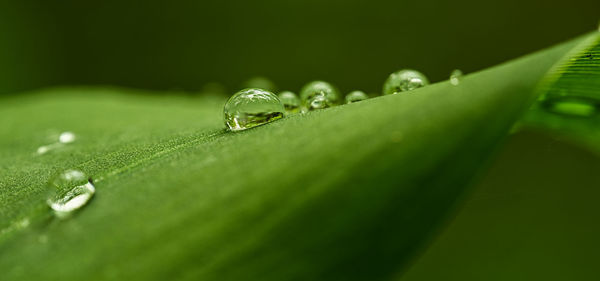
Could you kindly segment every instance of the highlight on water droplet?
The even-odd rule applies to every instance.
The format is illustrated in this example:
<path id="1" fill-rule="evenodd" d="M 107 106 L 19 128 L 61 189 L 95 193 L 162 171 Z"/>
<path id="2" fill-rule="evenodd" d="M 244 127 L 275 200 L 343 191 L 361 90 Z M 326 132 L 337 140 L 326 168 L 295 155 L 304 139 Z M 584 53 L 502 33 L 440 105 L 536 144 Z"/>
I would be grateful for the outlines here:
<path id="1" fill-rule="evenodd" d="M 405 69 L 393 73 L 388 77 L 384 84 L 383 89 L 383 94 L 386 95 L 395 94 L 400 92 L 413 90 L 427 85 L 429 84 L 429 82 L 425 75 L 415 70 L 409 69 Z"/>
<path id="2" fill-rule="evenodd" d="M 348 94 L 345 96 L 345 100 L 346 104 L 348 104 L 361 101 L 368 99 L 368 98 L 367 94 L 362 91 L 360 91 L 356 90 L 358 91 L 353 91 Z"/>
<path id="3" fill-rule="evenodd" d="M 305 110 L 310 110 L 321 109 L 334 106 L 339 102 L 339 95 L 337 90 L 334 86 L 329 83 L 322 81 L 314 81 L 305 85 L 302 89 L 300 93 L 300 97 L 303 106 Z"/>
<path id="4" fill-rule="evenodd" d="M 292 114 L 299 112 L 301 104 L 301 102 L 298 96 L 294 93 L 290 91 L 284 91 L 278 94 L 278 96 L 284 106 L 285 109 L 287 113 Z"/>
<path id="5" fill-rule="evenodd" d="M 226 103 L 224 107 L 224 117 L 226 126 L 233 131 L 243 130 L 262 125 L 281 118 L 284 116 L 285 109 L 280 99 L 273 93 L 261 89 L 253 88 L 242 90 L 233 95 Z"/>
<path id="6" fill-rule="evenodd" d="M 276 92 L 277 88 L 274 82 L 269 79 L 265 77 L 259 76 L 258 76 L 250 78 L 243 83 L 242 88 L 253 88 L 262 89 L 271 92 Z"/>
<path id="7" fill-rule="evenodd" d="M 86 205 L 95 193 L 95 188 L 84 173 L 78 170 L 67 170 L 57 176 L 50 181 L 48 185 L 48 197 L 46 202 L 59 218 L 64 218 L 76 210 Z"/>
<path id="8" fill-rule="evenodd" d="M 457 69 L 456 69 L 452 71 L 450 75 L 450 83 L 455 86 L 459 85 L 463 75 L 463 73 L 461 70 Z"/>
<path id="9" fill-rule="evenodd" d="M 35 151 L 39 154 L 44 154 L 50 150 L 51 150 L 52 145 L 51 147 L 51 145 L 46 145 L 38 147 L 37 151 Z"/>
<path id="10" fill-rule="evenodd" d="M 75 139 L 75 134 L 71 132 L 67 131 L 60 134 L 59 138 L 59 142 L 64 144 L 73 142 Z"/>
<path id="11" fill-rule="evenodd" d="M 547 110 L 553 113 L 558 114 L 575 117 L 591 117 L 598 114 L 600 110 L 600 101 L 590 98 L 586 97 L 566 96 L 560 96 L 558 97 L 547 98 L 542 101 L 542 106 Z"/>

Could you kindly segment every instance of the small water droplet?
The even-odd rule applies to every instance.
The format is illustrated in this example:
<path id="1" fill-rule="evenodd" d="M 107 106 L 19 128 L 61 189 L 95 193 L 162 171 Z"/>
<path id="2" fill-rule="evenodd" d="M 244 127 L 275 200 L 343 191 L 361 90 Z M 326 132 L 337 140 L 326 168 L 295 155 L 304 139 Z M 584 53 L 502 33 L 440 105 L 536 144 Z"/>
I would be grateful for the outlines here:
<path id="1" fill-rule="evenodd" d="M 259 76 L 255 77 L 253 77 L 247 80 L 243 83 L 242 88 L 252 88 L 263 89 L 270 92 L 274 92 L 278 89 L 277 88 L 274 82 L 273 82 L 269 79 L 265 77 Z"/>
<path id="2" fill-rule="evenodd" d="M 76 170 L 67 170 L 51 180 L 48 185 L 49 193 L 47 203 L 54 211 L 57 216 L 61 218 L 66 217 L 74 211 L 84 206 L 91 199 L 95 192 L 95 188 L 83 172 Z"/>
<path id="3" fill-rule="evenodd" d="M 301 104 L 299 97 L 294 93 L 290 91 L 285 91 L 280 93 L 279 94 L 278 96 L 281 101 L 287 113 L 293 114 L 299 112 Z"/>
<path id="4" fill-rule="evenodd" d="M 452 71 L 450 75 L 450 83 L 455 86 L 459 85 L 463 75 L 463 73 L 461 70 L 457 69 L 456 69 Z"/>
<path id="5" fill-rule="evenodd" d="M 75 139 L 75 134 L 71 132 L 67 131 L 60 134 L 59 138 L 59 142 L 64 144 L 73 142 Z"/>
<path id="6" fill-rule="evenodd" d="M 600 102 L 590 98 L 585 97 L 563 96 L 557 97 L 543 100 L 542 105 L 545 108 L 549 111 L 558 114 L 576 117 L 591 117 L 597 114 L 600 110 Z"/>
<path id="7" fill-rule="evenodd" d="M 303 87 L 300 93 L 300 97 L 303 104 L 303 107 L 307 110 L 323 109 L 324 108 L 331 107 L 337 104 L 339 100 L 339 95 L 337 89 L 332 85 L 326 82 L 322 81 L 314 81 L 309 83 Z"/>
<path id="8" fill-rule="evenodd" d="M 384 84 L 383 91 L 384 95 L 396 94 L 400 92 L 413 90 L 427 85 L 429 84 L 429 82 L 425 75 L 415 70 L 408 69 L 404 69 L 393 73 L 388 77 Z"/>
<path id="9" fill-rule="evenodd" d="M 55 149 L 59 148 L 66 144 L 74 142 L 76 138 L 75 134 L 71 132 L 67 131 L 60 134 L 56 143 L 41 146 L 35 151 L 39 154 L 44 154 L 54 149 Z"/>
<path id="10" fill-rule="evenodd" d="M 368 95 L 361 91 L 353 91 L 346 95 L 345 100 L 347 104 L 348 104 L 361 101 L 368 99 Z"/>
<path id="11" fill-rule="evenodd" d="M 233 95 L 226 103 L 224 107 L 224 117 L 226 126 L 234 131 L 245 130 L 257 126 L 262 125 L 281 118 L 284 116 L 285 109 L 281 101 L 275 94 L 261 89 L 252 88 L 242 90 Z"/>

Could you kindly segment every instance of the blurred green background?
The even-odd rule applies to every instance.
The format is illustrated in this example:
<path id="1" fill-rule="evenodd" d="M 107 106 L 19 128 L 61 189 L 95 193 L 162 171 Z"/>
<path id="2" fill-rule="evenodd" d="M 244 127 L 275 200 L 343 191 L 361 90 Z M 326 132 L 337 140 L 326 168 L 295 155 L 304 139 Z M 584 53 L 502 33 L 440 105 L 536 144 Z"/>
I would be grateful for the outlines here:
<path id="1" fill-rule="evenodd" d="M 597 202 L 600 195 L 600 160 L 598 156 L 578 147 L 566 139 L 552 136 L 540 131 L 528 131 L 511 135 L 488 171 L 481 178 L 461 204 L 458 212 L 452 215 L 442 230 L 434 238 L 432 242 L 400 277 L 398 281 L 426 281 L 430 280 L 467 281 L 485 280 L 489 281 L 564 280 L 596 280 L 598 275 L 598 262 L 600 258 L 600 224 L 600 206 Z"/>
<path id="2" fill-rule="evenodd" d="M 0 4 L 0 93 L 8 93 L 61 84 L 107 84 L 141 88 L 199 90 L 208 82 L 214 81 L 224 84 L 229 92 L 235 91 L 246 79 L 259 74 L 268 77 L 282 88 L 295 90 L 311 79 L 323 79 L 336 83 L 344 92 L 355 89 L 378 93 L 386 75 L 399 68 L 410 67 L 422 70 L 434 81 L 444 80 L 455 67 L 471 73 L 595 29 L 598 23 L 600 3 L 596 0 L 551 1 L 537 0 L 478 1 L 474 0 L 446 1 L 337 0 L 333 1 L 297 0 L 282 1 L 268 0 L 244 1 L 159 1 L 155 0 L 139 1 L 84 1 L 4 0 Z"/>

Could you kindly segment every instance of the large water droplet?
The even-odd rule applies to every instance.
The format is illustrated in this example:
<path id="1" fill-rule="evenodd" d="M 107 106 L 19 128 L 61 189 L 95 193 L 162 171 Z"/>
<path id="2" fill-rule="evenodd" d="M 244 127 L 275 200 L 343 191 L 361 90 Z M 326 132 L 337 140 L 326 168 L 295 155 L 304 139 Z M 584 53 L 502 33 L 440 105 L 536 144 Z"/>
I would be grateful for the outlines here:
<path id="1" fill-rule="evenodd" d="M 299 97 L 294 93 L 290 91 L 286 91 L 279 93 L 279 95 L 278 96 L 284 106 L 286 112 L 291 114 L 296 113 L 300 110 L 301 103 Z"/>
<path id="2" fill-rule="evenodd" d="M 330 107 L 336 105 L 339 101 L 339 95 L 337 89 L 332 85 L 326 82 L 322 81 L 313 81 L 304 86 L 300 92 L 300 96 L 303 106 L 307 110 L 312 110 L 325 108 Z"/>
<path id="3" fill-rule="evenodd" d="M 345 100 L 347 104 L 348 104 L 361 101 L 368 99 L 368 95 L 361 91 L 353 91 L 351 92 L 345 96 Z"/>
<path id="4" fill-rule="evenodd" d="M 278 89 L 277 88 L 274 82 L 273 82 L 269 79 L 265 77 L 259 76 L 255 77 L 253 77 L 249 79 L 243 83 L 242 88 L 252 88 L 263 89 L 270 92 L 274 92 Z"/>
<path id="5" fill-rule="evenodd" d="M 544 99 L 541 105 L 549 111 L 558 114 L 576 117 L 591 117 L 597 114 L 600 110 L 600 104 L 597 100 L 585 97 L 563 96 L 559 97 L 556 97 Z"/>
<path id="6" fill-rule="evenodd" d="M 451 84 L 455 86 L 459 85 L 463 75 L 462 71 L 458 69 L 456 69 L 452 71 L 450 75 L 450 79 L 449 79 Z"/>
<path id="7" fill-rule="evenodd" d="M 224 116 L 227 127 L 234 131 L 243 130 L 264 124 L 282 118 L 284 115 L 285 109 L 279 98 L 275 94 L 261 89 L 252 88 L 242 90 L 233 95 L 226 103 L 224 107 Z"/>
<path id="8" fill-rule="evenodd" d="M 393 73 L 388 77 L 384 84 L 383 93 L 386 95 L 399 93 L 400 92 L 413 90 L 424 86 L 429 84 L 429 82 L 425 75 L 415 70 L 408 69 L 404 69 Z"/>
<path id="9" fill-rule="evenodd" d="M 47 203 L 55 212 L 58 217 L 63 217 L 67 216 L 74 211 L 84 206 L 91 199 L 95 192 L 95 188 L 94 187 L 83 172 L 76 170 L 67 170 L 51 180 L 49 183 L 49 194 L 47 199 Z"/>

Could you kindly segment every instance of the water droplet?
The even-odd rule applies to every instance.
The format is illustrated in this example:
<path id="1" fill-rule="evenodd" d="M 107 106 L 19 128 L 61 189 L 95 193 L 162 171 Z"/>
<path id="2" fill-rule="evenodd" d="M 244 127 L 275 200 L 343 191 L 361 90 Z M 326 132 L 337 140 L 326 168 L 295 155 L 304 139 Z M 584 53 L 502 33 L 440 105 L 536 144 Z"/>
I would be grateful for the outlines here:
<path id="1" fill-rule="evenodd" d="M 94 187 L 83 172 L 76 170 L 67 170 L 51 180 L 49 183 L 49 193 L 47 203 L 55 212 L 58 217 L 65 217 L 86 204 L 96 192 Z"/>
<path id="2" fill-rule="evenodd" d="M 348 104 L 361 101 L 368 99 L 368 97 L 364 92 L 360 91 L 353 91 L 346 95 L 345 100 L 347 104 Z"/>
<path id="3" fill-rule="evenodd" d="M 59 138 L 59 142 L 64 144 L 73 142 L 75 139 L 75 134 L 67 131 L 60 134 Z"/>
<path id="4" fill-rule="evenodd" d="M 277 88 L 274 82 L 273 82 L 269 79 L 265 77 L 259 76 L 255 77 L 253 77 L 249 79 L 243 83 L 242 88 L 254 88 L 263 89 L 270 92 L 274 92 L 278 89 Z"/>
<path id="5" fill-rule="evenodd" d="M 545 108 L 549 111 L 558 114 L 571 116 L 576 117 L 591 117 L 597 114 L 600 110 L 600 102 L 593 99 L 584 97 L 564 96 L 557 97 L 543 100 L 542 105 Z"/>
<path id="6" fill-rule="evenodd" d="M 67 131 L 60 134 L 56 143 L 54 143 L 47 145 L 40 146 L 36 151 L 39 154 L 44 154 L 54 149 L 60 148 L 61 147 L 66 144 L 74 142 L 76 137 L 74 133 Z"/>
<path id="7" fill-rule="evenodd" d="M 450 79 L 449 79 L 451 84 L 455 86 L 459 85 L 463 75 L 462 71 L 458 69 L 456 69 L 452 71 L 450 75 Z"/>
<path id="8" fill-rule="evenodd" d="M 413 90 L 424 86 L 429 84 L 429 82 L 425 75 L 415 70 L 408 69 L 404 69 L 393 73 L 388 77 L 384 84 L 383 93 L 386 95 L 399 93 L 400 92 Z"/>
<path id="9" fill-rule="evenodd" d="M 300 97 L 303 104 L 306 110 L 312 110 L 325 108 L 333 106 L 337 104 L 339 99 L 339 95 L 337 89 L 329 83 L 322 81 L 314 81 L 309 83 L 303 87 L 300 93 Z"/>
<path id="10" fill-rule="evenodd" d="M 278 97 L 281 101 L 287 113 L 292 113 L 290 114 L 297 113 L 300 109 L 300 107 L 301 103 L 299 97 L 294 93 L 290 91 L 286 91 L 279 93 Z"/>
<path id="11" fill-rule="evenodd" d="M 234 131 L 243 130 L 268 123 L 281 118 L 284 116 L 285 109 L 279 98 L 274 93 L 259 89 L 252 88 L 242 90 L 233 95 L 226 103 L 224 107 L 224 116 L 227 127 Z"/>

